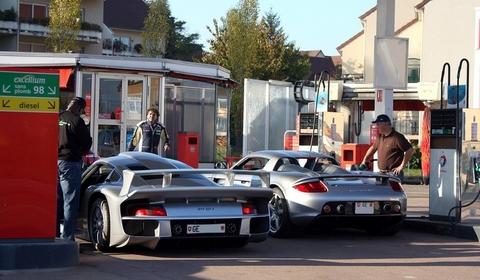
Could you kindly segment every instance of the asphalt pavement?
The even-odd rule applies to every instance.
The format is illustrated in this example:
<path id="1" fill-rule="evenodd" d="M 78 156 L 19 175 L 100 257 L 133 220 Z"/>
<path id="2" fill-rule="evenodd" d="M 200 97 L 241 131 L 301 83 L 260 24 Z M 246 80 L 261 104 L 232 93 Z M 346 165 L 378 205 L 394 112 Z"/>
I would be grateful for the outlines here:
<path id="1" fill-rule="evenodd" d="M 476 202 L 473 206 L 462 208 L 462 218 L 460 223 L 452 223 L 448 221 L 434 221 L 429 219 L 429 186 L 420 184 L 416 185 L 407 184 L 403 186 L 407 194 L 407 218 L 404 224 L 404 227 L 412 230 L 426 232 L 436 234 L 453 236 L 459 238 L 466 239 L 472 241 L 480 241 L 480 216 L 476 212 L 480 207 L 480 202 Z M 464 204 L 468 201 L 463 201 L 462 204 Z"/>

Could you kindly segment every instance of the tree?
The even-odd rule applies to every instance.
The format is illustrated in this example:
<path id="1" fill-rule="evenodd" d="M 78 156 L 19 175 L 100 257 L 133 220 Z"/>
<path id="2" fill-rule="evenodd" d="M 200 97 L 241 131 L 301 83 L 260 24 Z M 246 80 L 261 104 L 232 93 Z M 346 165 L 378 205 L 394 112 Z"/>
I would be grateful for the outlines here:
<path id="1" fill-rule="evenodd" d="M 165 54 L 171 32 L 173 28 L 173 24 L 169 5 L 167 0 L 152 0 L 147 3 L 149 7 L 148 14 L 144 22 L 144 31 L 142 34 L 142 43 L 144 56 L 155 57 L 163 57 Z"/>
<path id="2" fill-rule="evenodd" d="M 52 0 L 50 4 L 50 9 L 49 11 L 50 19 L 49 23 L 50 33 L 46 40 L 47 46 L 52 52 L 74 52 L 78 50 L 78 45 L 76 41 L 80 28 L 80 0 Z"/>
<path id="3" fill-rule="evenodd" d="M 240 0 L 238 5 L 227 12 L 226 17 L 213 21 L 213 27 L 207 27 L 213 37 L 209 42 L 211 52 L 204 55 L 202 61 L 207 63 L 218 64 L 230 70 L 232 78 L 240 83 L 238 88 L 233 91 L 231 106 L 231 141 L 233 153 L 240 154 L 242 137 L 243 103 L 243 82 L 245 78 L 250 78 L 267 80 L 271 79 L 284 80 L 293 82 L 300 79 L 308 73 L 309 65 L 308 57 L 302 56 L 293 43 L 286 43 L 287 38 L 280 24 L 280 20 L 276 14 L 270 12 L 258 23 L 258 0 Z"/>
<path id="4" fill-rule="evenodd" d="M 266 80 L 273 79 L 294 82 L 303 78 L 308 73 L 310 66 L 308 57 L 301 54 L 298 48 L 295 47 L 294 43 L 287 42 L 287 37 L 282 28 L 277 14 L 270 10 L 262 19 L 259 28 L 261 36 L 261 42 L 260 47 L 261 59 L 264 63 L 258 65 L 262 68 L 257 71 L 258 75 L 256 78 Z"/>
<path id="5" fill-rule="evenodd" d="M 199 33 L 187 34 L 185 32 L 185 26 L 186 22 L 184 21 L 176 20 L 173 16 L 170 21 L 174 22 L 170 35 L 170 39 L 168 42 L 165 57 L 167 58 L 180 60 L 189 61 L 199 60 L 203 54 L 203 44 L 197 44 L 196 42 L 199 38 Z"/>
<path id="6" fill-rule="evenodd" d="M 248 77 L 254 78 L 254 70 L 260 68 L 254 65 L 258 61 L 259 35 L 257 23 L 258 15 L 258 4 L 257 0 L 240 0 L 236 7 L 229 10 L 225 18 L 220 18 L 220 23 L 214 19 L 213 24 L 213 28 L 207 27 L 214 38 L 209 41 L 211 48 L 211 52 L 205 55 L 202 59 L 203 62 L 222 65 L 231 71 L 231 76 L 234 80 L 239 81 L 240 85 L 233 93 L 231 103 L 231 118 L 230 122 L 231 134 L 231 142 L 234 154 L 240 154 L 242 135 L 243 103 L 243 80 Z"/>

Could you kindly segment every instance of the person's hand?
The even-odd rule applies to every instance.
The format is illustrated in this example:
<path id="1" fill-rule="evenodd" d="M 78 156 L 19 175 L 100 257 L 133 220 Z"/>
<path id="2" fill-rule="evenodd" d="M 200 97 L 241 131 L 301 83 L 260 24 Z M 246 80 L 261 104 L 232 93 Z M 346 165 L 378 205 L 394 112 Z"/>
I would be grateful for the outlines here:
<path id="1" fill-rule="evenodd" d="M 165 152 L 169 150 L 170 149 L 170 145 L 169 144 L 165 144 L 164 146 L 164 150 Z"/>
<path id="2" fill-rule="evenodd" d="M 397 167 L 392 170 L 393 174 L 398 175 L 400 174 L 403 169 L 403 165 L 401 165 Z"/>
<path id="3" fill-rule="evenodd" d="M 362 171 L 367 169 L 367 168 L 366 164 L 362 162 L 358 167 L 358 169 Z"/>

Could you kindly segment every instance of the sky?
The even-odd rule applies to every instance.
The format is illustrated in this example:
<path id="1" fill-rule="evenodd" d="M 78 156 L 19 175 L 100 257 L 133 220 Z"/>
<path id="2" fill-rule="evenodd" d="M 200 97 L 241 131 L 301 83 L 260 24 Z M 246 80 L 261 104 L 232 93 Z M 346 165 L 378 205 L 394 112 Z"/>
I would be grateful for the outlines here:
<path id="1" fill-rule="evenodd" d="M 258 0 L 260 8 L 260 16 L 271 10 L 279 16 L 281 25 L 289 41 L 293 41 L 300 50 L 322 50 L 325 55 L 338 55 L 336 48 L 357 33 L 362 30 L 361 22 L 358 17 L 377 4 L 377 0 Z M 186 21 L 186 33 L 198 33 L 200 37 L 198 43 L 203 44 L 206 51 L 209 47 L 207 40 L 212 38 L 206 26 L 213 26 L 213 19 L 224 17 L 229 9 L 235 7 L 240 0 L 169 0 L 171 13 L 176 19 Z"/>

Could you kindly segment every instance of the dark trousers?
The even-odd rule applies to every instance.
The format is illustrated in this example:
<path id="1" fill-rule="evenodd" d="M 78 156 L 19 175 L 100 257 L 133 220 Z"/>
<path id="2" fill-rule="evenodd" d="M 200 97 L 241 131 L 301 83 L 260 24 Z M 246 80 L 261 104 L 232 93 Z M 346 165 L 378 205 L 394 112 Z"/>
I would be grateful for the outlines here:
<path id="1" fill-rule="evenodd" d="M 80 199 L 81 169 L 82 161 L 75 162 L 62 160 L 58 160 L 58 185 L 57 208 L 57 237 L 60 232 L 60 223 L 63 216 L 63 231 L 60 237 L 67 240 L 75 241 L 76 220 L 78 215 Z"/>

